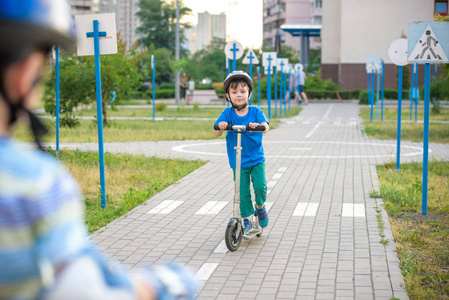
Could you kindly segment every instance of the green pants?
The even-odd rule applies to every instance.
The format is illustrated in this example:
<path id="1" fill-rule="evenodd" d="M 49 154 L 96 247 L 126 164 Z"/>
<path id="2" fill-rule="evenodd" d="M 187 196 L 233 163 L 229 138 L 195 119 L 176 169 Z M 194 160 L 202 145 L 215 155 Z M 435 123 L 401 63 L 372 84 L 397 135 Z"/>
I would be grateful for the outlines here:
<path id="1" fill-rule="evenodd" d="M 261 163 L 249 168 L 241 169 L 240 188 L 240 207 L 241 217 L 244 218 L 248 217 L 254 214 L 254 207 L 252 203 L 251 197 L 250 186 L 250 180 L 252 181 L 255 195 L 255 201 L 257 206 L 263 206 L 266 200 L 267 194 L 267 189 L 265 173 L 265 163 Z M 235 169 L 233 169 L 234 175 L 234 181 L 235 179 Z"/>

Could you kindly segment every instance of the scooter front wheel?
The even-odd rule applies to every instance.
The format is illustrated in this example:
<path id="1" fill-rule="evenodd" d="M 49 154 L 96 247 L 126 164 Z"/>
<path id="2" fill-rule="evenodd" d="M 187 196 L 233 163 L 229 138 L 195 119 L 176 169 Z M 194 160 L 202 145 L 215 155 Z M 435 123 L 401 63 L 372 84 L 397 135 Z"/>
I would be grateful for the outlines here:
<path id="1" fill-rule="evenodd" d="M 243 235 L 242 228 L 242 227 L 239 222 L 235 220 L 231 220 L 228 225 L 226 229 L 225 236 L 225 241 L 227 248 L 231 251 L 236 251 L 239 247 L 241 243 Z"/>

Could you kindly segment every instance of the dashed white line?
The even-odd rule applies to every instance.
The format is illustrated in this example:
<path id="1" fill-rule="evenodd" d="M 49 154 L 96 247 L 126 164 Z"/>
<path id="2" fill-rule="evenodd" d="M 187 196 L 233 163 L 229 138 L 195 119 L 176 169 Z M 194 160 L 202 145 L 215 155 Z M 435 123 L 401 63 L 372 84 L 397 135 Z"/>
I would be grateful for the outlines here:
<path id="1" fill-rule="evenodd" d="M 313 134 L 319 127 L 319 126 L 324 123 L 320 122 L 319 123 L 315 125 L 313 129 L 304 137 L 306 138 L 310 138 Z"/>
<path id="2" fill-rule="evenodd" d="M 207 214 L 217 214 L 230 202 L 224 201 L 209 201 L 194 214 L 204 215 Z"/>
<path id="3" fill-rule="evenodd" d="M 296 207 L 293 213 L 293 216 L 315 216 L 317 212 L 319 204 L 319 203 L 299 202 Z"/>
<path id="4" fill-rule="evenodd" d="M 364 204 L 344 203 L 342 209 L 342 217 L 365 217 L 365 206 Z"/>
<path id="5" fill-rule="evenodd" d="M 267 184 L 267 188 L 271 188 L 275 186 L 277 182 L 278 181 L 269 181 Z"/>
<path id="6" fill-rule="evenodd" d="M 328 118 L 328 116 L 330 113 L 331 109 L 332 109 L 334 104 L 331 104 L 326 112 L 324 116 L 324 118 Z"/>
<path id="7" fill-rule="evenodd" d="M 218 265 L 218 263 L 205 263 L 198 271 L 195 275 L 194 277 L 196 280 L 203 281 L 207 281 L 213 273 L 217 267 Z"/>
<path id="8" fill-rule="evenodd" d="M 272 179 L 278 179 L 282 177 L 283 173 L 277 173 L 273 175 Z"/>
<path id="9" fill-rule="evenodd" d="M 164 201 L 154 208 L 147 212 L 147 214 L 167 214 L 171 212 L 183 203 L 185 201 L 169 200 L 164 200 Z"/>
<path id="10" fill-rule="evenodd" d="M 278 170 L 278 172 L 285 172 L 287 169 L 287 167 L 280 167 Z"/>

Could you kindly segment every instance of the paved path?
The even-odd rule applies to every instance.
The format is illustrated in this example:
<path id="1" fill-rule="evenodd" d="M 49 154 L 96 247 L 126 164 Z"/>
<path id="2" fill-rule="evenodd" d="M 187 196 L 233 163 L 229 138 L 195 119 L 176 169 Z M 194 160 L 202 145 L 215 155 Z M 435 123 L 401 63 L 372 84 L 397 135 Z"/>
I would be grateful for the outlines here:
<path id="1" fill-rule="evenodd" d="M 210 162 L 161 192 L 128 214 L 93 234 L 92 238 L 109 254 L 132 268 L 173 260 L 190 266 L 202 284 L 199 299 L 388 299 L 392 297 L 407 299 L 388 219 L 380 199 L 369 198 L 370 191 L 379 187 L 375 165 L 395 160 L 396 141 L 369 140 L 362 132 L 362 119 L 358 116 L 359 106 L 355 104 L 324 103 L 307 105 L 298 117 L 284 120 L 280 128 L 271 131 L 263 138 L 266 155 L 270 223 L 260 238 L 244 242 L 236 252 L 228 252 L 223 239 L 227 222 L 231 216 L 233 191 L 232 172 L 228 166 L 223 140 L 166 142 L 111 143 L 105 145 L 106 151 L 115 152 L 140 153 L 165 157 L 200 158 Z M 402 142 L 402 161 L 422 161 L 422 143 Z M 449 144 L 430 144 L 431 156 L 449 160 Z M 383 218 L 386 238 L 391 242 L 384 246 L 380 240 L 377 218 L 378 208 Z M 96 144 L 60 145 L 95 150 Z"/>

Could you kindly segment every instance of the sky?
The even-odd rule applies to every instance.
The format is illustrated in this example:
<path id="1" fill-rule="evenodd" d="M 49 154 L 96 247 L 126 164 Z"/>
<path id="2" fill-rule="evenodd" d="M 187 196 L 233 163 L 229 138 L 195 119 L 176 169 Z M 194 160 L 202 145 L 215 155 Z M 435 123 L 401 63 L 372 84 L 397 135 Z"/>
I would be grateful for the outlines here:
<path id="1" fill-rule="evenodd" d="M 262 44 L 262 12 L 263 0 L 183 0 L 184 5 L 192 9 L 192 16 L 185 17 L 184 20 L 196 25 L 198 22 L 197 14 L 203 12 L 207 11 L 212 14 L 219 14 L 223 12 L 226 14 L 227 22 L 227 35 L 229 39 L 228 41 L 235 40 L 241 43 L 244 47 L 255 48 L 259 48 Z"/>

